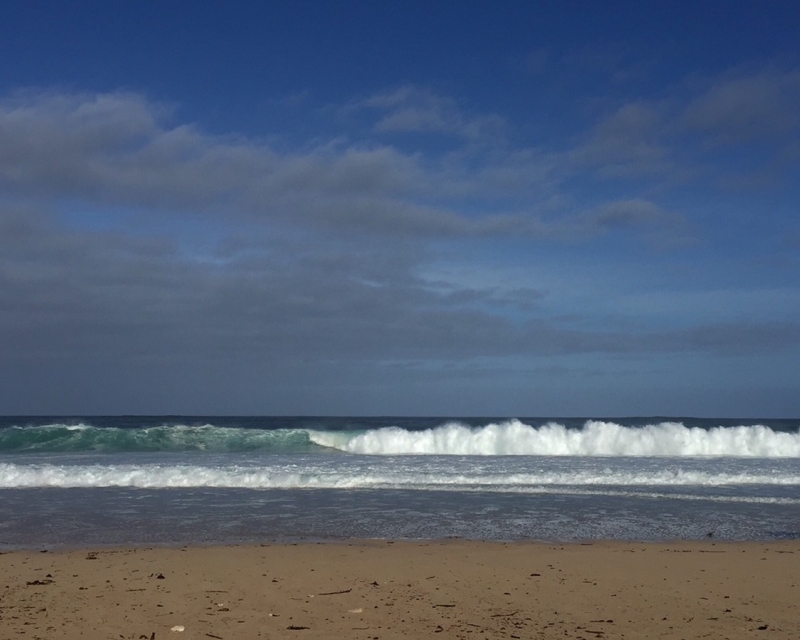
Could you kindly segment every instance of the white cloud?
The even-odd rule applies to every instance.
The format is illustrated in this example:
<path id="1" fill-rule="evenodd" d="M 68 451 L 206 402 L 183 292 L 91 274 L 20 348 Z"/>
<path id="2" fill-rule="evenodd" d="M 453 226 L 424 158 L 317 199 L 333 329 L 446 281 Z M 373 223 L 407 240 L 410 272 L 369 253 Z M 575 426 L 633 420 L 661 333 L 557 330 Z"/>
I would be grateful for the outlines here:
<path id="1" fill-rule="evenodd" d="M 774 69 L 765 69 L 754 73 L 740 73 L 716 79 L 706 91 L 691 101 L 683 115 L 683 122 L 688 129 L 704 134 L 709 143 L 719 145 L 732 145 L 796 134 L 800 128 L 800 71 L 785 72 Z"/>
<path id="2" fill-rule="evenodd" d="M 609 116 L 597 123 L 586 142 L 569 153 L 569 160 L 580 165 L 593 167 L 599 176 L 606 178 L 617 178 L 662 172 L 669 169 L 668 150 L 660 139 L 666 123 L 661 109 L 656 105 L 640 101 L 623 105 Z"/>
<path id="3" fill-rule="evenodd" d="M 174 209 L 244 219 L 337 232 L 356 231 L 391 236 L 446 238 L 519 235 L 542 238 L 591 237 L 596 223 L 587 224 L 576 212 L 564 211 L 563 220 L 543 218 L 536 210 L 555 195 L 554 162 L 548 155 L 525 149 L 498 149 L 486 154 L 453 153 L 437 159 L 368 141 L 353 143 L 337 140 L 301 151 L 281 152 L 241 136 L 210 136 L 189 123 L 170 126 L 164 121 L 170 110 L 130 93 L 87 94 L 26 93 L 0 103 L 0 183 L 7 192 L 30 197 L 71 197 L 98 206 L 144 207 L 159 211 Z M 421 99 L 446 112 L 451 102 L 412 88 L 372 97 L 372 104 L 393 107 Z M 480 131 L 482 120 L 465 120 L 454 110 L 450 127 L 470 139 L 470 131 Z M 498 201 L 483 211 L 463 207 L 470 199 L 488 197 Z M 507 208 L 502 201 L 513 197 L 523 202 Z"/>
<path id="4" fill-rule="evenodd" d="M 355 105 L 351 105 L 351 109 L 366 108 L 376 110 L 381 114 L 373 129 L 380 133 L 433 133 L 456 136 L 472 142 L 494 143 L 501 139 L 506 127 L 505 119 L 496 115 L 471 116 L 466 114 L 454 100 L 414 86 L 408 85 L 392 91 L 376 94 Z"/>

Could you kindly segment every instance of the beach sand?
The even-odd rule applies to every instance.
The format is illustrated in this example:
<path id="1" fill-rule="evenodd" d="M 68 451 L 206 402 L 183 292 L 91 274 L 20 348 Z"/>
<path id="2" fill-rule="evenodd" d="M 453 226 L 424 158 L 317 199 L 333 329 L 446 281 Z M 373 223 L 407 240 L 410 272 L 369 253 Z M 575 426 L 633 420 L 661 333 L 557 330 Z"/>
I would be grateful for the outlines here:
<path id="1" fill-rule="evenodd" d="M 0 555 L 0 637 L 187 640 L 269 638 L 385 639 L 398 638 L 586 638 L 742 638 L 797 639 L 800 635 L 800 551 L 799 541 L 762 543 L 616 543 L 568 544 L 475 542 L 455 540 L 424 542 L 379 541 L 172 548 L 104 548 L 92 550 L 8 552 Z"/>

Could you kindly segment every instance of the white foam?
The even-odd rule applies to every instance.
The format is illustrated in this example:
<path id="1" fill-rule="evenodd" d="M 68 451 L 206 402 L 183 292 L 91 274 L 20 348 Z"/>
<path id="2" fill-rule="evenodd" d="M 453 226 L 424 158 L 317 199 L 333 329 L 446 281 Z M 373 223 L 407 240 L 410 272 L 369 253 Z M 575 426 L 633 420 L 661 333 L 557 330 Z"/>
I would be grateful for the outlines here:
<path id="1" fill-rule="evenodd" d="M 84 423 L 73 424 L 57 423 L 33 426 L 15 425 L 9 428 L 17 430 L 38 430 L 43 431 L 55 429 L 63 429 L 69 431 L 83 431 L 96 428 L 92 426 Z"/>
<path id="2" fill-rule="evenodd" d="M 204 487 L 262 489 L 289 489 L 318 488 L 333 489 L 382 488 L 436 490 L 499 490 L 511 492 L 526 492 L 544 487 L 576 487 L 697 486 L 704 487 L 753 485 L 800 486 L 800 473 L 795 469 L 782 472 L 739 472 L 655 469 L 623 471 L 608 469 L 575 469 L 501 473 L 496 468 L 474 469 L 469 474 L 465 468 L 422 470 L 407 467 L 363 468 L 358 469 L 311 467 L 298 471 L 295 465 L 268 467 L 235 466 L 209 467 L 198 465 L 74 465 L 1 463 L 0 468 L 0 489 L 45 487 L 56 488 L 83 488 L 122 487 L 155 489 Z"/>
<path id="3" fill-rule="evenodd" d="M 680 423 L 668 422 L 640 427 L 626 427 L 612 422 L 588 421 L 581 430 L 570 429 L 553 422 L 537 428 L 516 420 L 474 428 L 457 423 L 449 423 L 433 429 L 414 431 L 393 427 L 378 429 L 355 435 L 332 432 L 308 432 L 311 442 L 351 453 L 375 455 L 532 455 L 555 456 L 718 456 L 784 458 L 800 457 L 800 433 L 776 432 L 764 426 L 719 427 L 710 429 L 690 428 Z"/>

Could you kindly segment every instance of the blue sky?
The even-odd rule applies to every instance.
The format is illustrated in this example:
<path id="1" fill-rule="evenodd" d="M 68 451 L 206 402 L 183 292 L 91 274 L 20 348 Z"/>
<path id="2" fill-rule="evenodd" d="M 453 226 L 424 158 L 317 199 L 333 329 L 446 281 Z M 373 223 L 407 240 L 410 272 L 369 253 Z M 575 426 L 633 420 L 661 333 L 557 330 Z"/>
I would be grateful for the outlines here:
<path id="1" fill-rule="evenodd" d="M 293 2 L 28 2 L 0 4 L 0 413 L 131 413 L 312 414 L 797 416 L 800 412 L 800 8 L 790 2 L 643 3 L 639 2 Z"/>

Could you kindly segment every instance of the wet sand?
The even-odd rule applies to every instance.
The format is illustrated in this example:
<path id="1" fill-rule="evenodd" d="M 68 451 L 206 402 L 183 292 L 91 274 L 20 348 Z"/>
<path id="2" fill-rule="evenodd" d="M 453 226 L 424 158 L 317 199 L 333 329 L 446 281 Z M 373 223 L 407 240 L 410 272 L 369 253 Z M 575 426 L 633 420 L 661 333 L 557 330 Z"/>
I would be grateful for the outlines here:
<path id="1" fill-rule="evenodd" d="M 764 638 L 797 640 L 800 632 L 800 542 L 748 543 L 617 543 L 569 544 L 472 542 L 462 541 L 406 542 L 357 542 L 173 548 L 148 548 L 10 552 L 0 555 L 0 634 L 1 638 L 180 640 L 271 638 L 322 639 L 461 638 L 465 639 L 526 638 Z"/>

